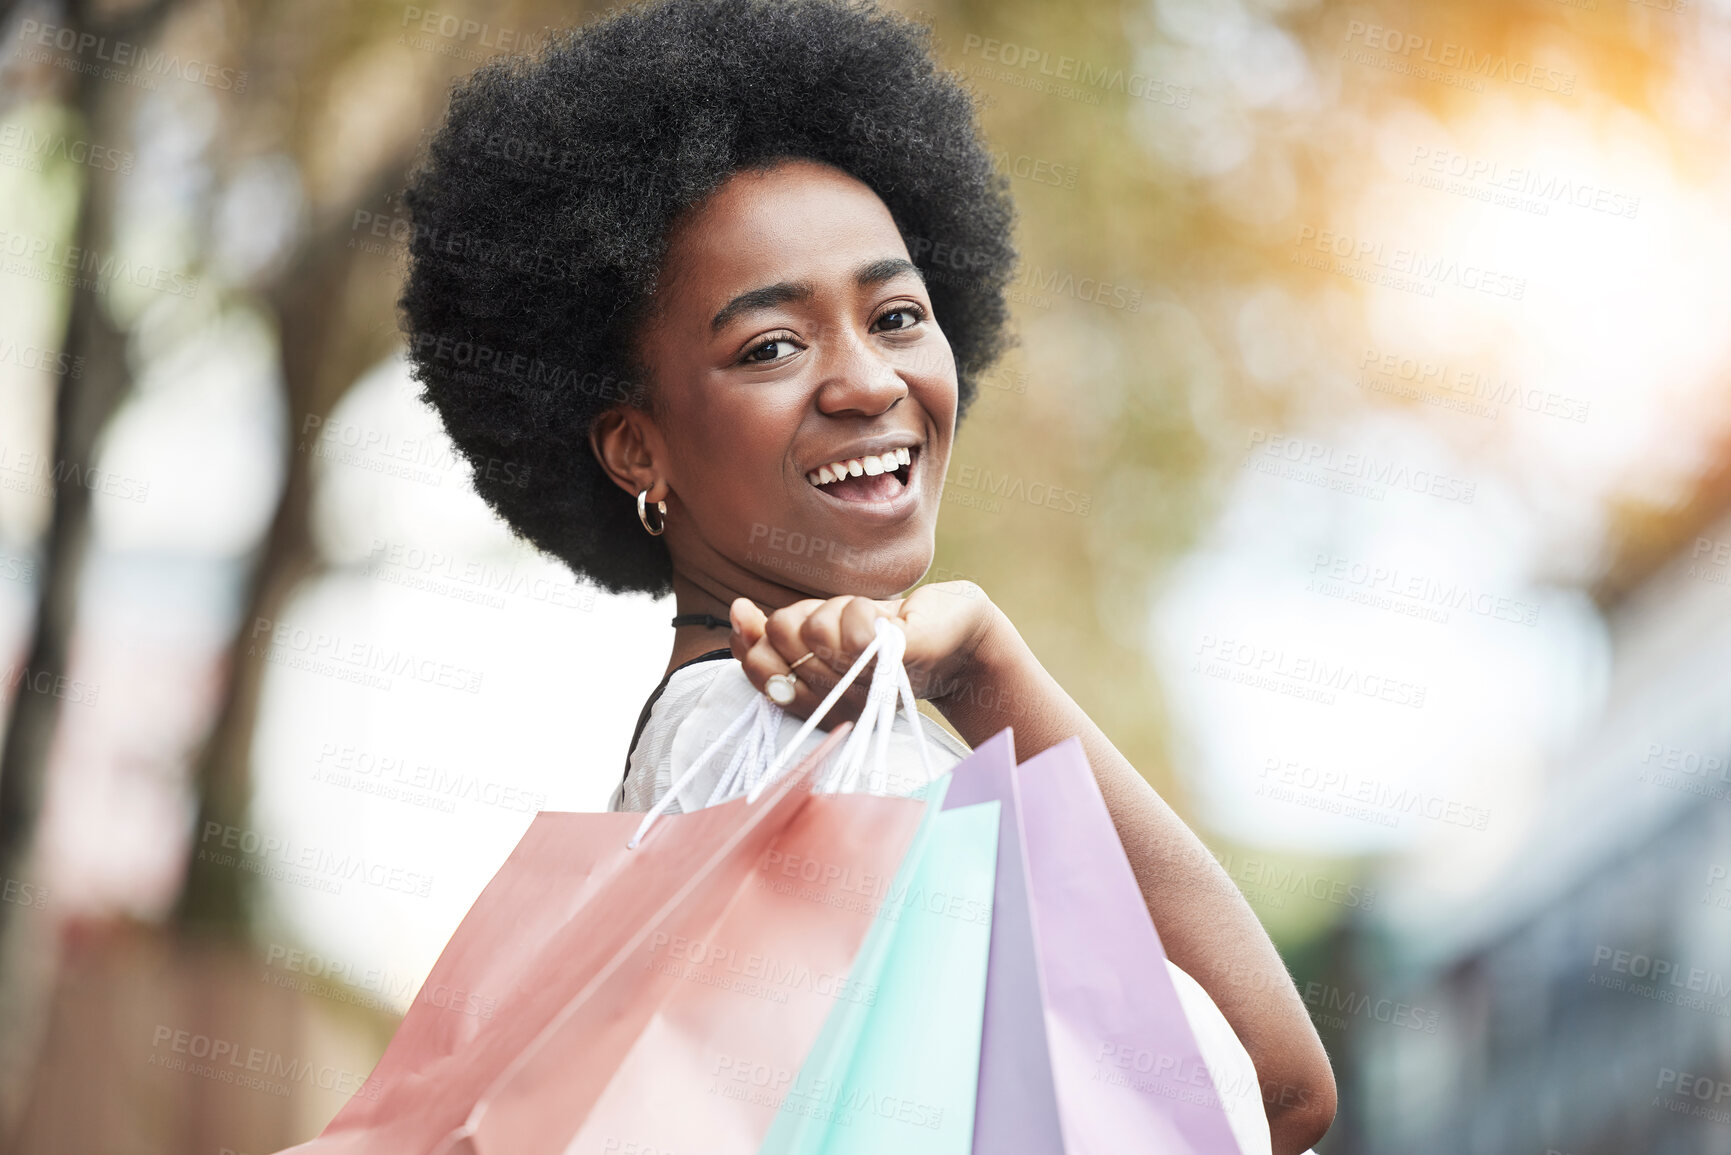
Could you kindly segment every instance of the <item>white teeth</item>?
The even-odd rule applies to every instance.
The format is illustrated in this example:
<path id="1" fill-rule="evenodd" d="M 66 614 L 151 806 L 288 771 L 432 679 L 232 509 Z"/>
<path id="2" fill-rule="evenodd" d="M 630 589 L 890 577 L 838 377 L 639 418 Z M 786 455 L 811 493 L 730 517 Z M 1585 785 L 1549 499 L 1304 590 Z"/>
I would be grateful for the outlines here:
<path id="1" fill-rule="evenodd" d="M 875 476 L 885 473 L 893 473 L 902 466 L 911 465 L 911 450 L 907 446 L 879 454 L 844 460 L 826 465 L 806 475 L 808 482 L 819 487 L 852 476 Z"/>

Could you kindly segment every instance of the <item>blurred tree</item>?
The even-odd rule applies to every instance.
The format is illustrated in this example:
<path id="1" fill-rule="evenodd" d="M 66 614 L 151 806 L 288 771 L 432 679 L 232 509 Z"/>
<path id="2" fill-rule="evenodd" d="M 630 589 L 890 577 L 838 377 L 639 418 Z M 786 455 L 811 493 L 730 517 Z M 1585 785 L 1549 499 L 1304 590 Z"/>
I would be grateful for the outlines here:
<path id="1" fill-rule="evenodd" d="M 62 349 L 84 363 L 84 373 L 60 377 L 49 453 L 53 483 L 52 510 L 43 546 L 39 601 L 24 666 L 33 678 L 69 676 L 71 647 L 77 620 L 79 580 L 91 530 L 92 492 L 82 481 L 93 466 L 97 438 L 132 384 L 125 339 L 99 294 L 74 291 Z M 0 748 L 0 878 L 25 878 L 43 798 L 45 773 L 60 711 L 58 696 L 31 691 L 22 680 L 11 703 Z M 49 945 L 35 940 L 33 925 L 18 905 L 0 903 L 0 1135 L 14 1116 L 45 1001 L 41 984 L 50 974 L 40 961 Z M 131 104 L 92 73 L 49 70 L 56 97 L 94 139 L 121 139 Z M 116 175 L 98 166 L 66 164 L 82 187 L 70 243 L 83 251 L 111 248 Z M 82 1 L 68 4 L 59 20 L 72 31 L 138 42 L 152 38 L 166 17 L 173 0 L 151 0 L 118 14 L 104 14 L 102 5 Z"/>

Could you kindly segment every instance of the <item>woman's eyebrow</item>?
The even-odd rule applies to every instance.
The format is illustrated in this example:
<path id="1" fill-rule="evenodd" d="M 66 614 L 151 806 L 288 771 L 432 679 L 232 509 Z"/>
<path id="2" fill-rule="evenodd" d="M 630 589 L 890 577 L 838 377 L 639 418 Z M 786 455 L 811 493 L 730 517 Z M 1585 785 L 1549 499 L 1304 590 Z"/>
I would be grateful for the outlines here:
<path id="1" fill-rule="evenodd" d="M 855 275 L 856 284 L 863 288 L 872 287 L 904 274 L 912 274 L 924 283 L 925 279 L 923 272 L 911 262 L 902 258 L 885 258 L 870 263 L 860 268 Z"/>
<path id="2" fill-rule="evenodd" d="M 736 317 L 742 313 L 789 303 L 809 301 L 815 296 L 815 288 L 808 282 L 780 282 L 742 293 L 731 300 L 715 315 L 711 322 L 711 333 L 717 333 Z"/>
<path id="3" fill-rule="evenodd" d="M 815 289 L 810 282 L 779 282 L 742 293 L 732 299 L 716 313 L 711 322 L 711 333 L 718 333 L 730 322 L 743 313 L 790 303 L 811 301 L 815 295 Z M 855 274 L 855 283 L 862 288 L 872 287 L 904 274 L 911 274 L 924 282 L 924 273 L 911 262 L 902 258 L 883 258 L 864 265 Z"/>

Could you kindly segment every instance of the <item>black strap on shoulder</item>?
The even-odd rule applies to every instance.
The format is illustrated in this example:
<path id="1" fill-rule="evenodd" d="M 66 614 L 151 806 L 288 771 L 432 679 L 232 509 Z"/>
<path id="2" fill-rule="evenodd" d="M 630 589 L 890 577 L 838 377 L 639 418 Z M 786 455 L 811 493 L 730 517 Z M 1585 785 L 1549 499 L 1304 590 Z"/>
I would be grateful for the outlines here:
<path id="1" fill-rule="evenodd" d="M 731 648 L 720 648 L 703 653 L 680 664 L 666 674 L 649 697 L 640 714 L 627 752 L 625 772 L 621 781 L 628 779 L 630 771 L 630 759 L 645 727 L 655 704 L 663 694 L 673 673 L 700 662 L 733 657 Z"/>

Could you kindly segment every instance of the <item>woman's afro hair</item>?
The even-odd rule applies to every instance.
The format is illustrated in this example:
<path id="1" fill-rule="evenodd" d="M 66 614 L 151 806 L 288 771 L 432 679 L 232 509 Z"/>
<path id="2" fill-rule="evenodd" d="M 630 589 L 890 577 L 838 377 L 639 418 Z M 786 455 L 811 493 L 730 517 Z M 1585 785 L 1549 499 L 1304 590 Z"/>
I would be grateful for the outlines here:
<path id="1" fill-rule="evenodd" d="M 409 270 L 400 304 L 414 373 L 472 471 L 476 490 L 515 531 L 606 590 L 666 593 L 672 584 L 666 545 L 640 527 L 633 500 L 604 473 L 588 443 L 590 424 L 608 406 L 646 404 L 651 394 L 632 356 L 631 334 L 654 287 L 671 223 L 735 172 L 795 156 L 830 164 L 858 178 L 884 201 L 927 280 L 935 312 L 954 351 L 962 410 L 1006 342 L 1005 288 L 1013 270 L 1012 209 L 1005 184 L 978 136 L 970 96 L 931 60 L 926 29 L 873 4 L 830 0 L 656 0 L 555 35 L 535 56 L 491 61 L 454 87 L 447 115 L 408 184 Z"/>

